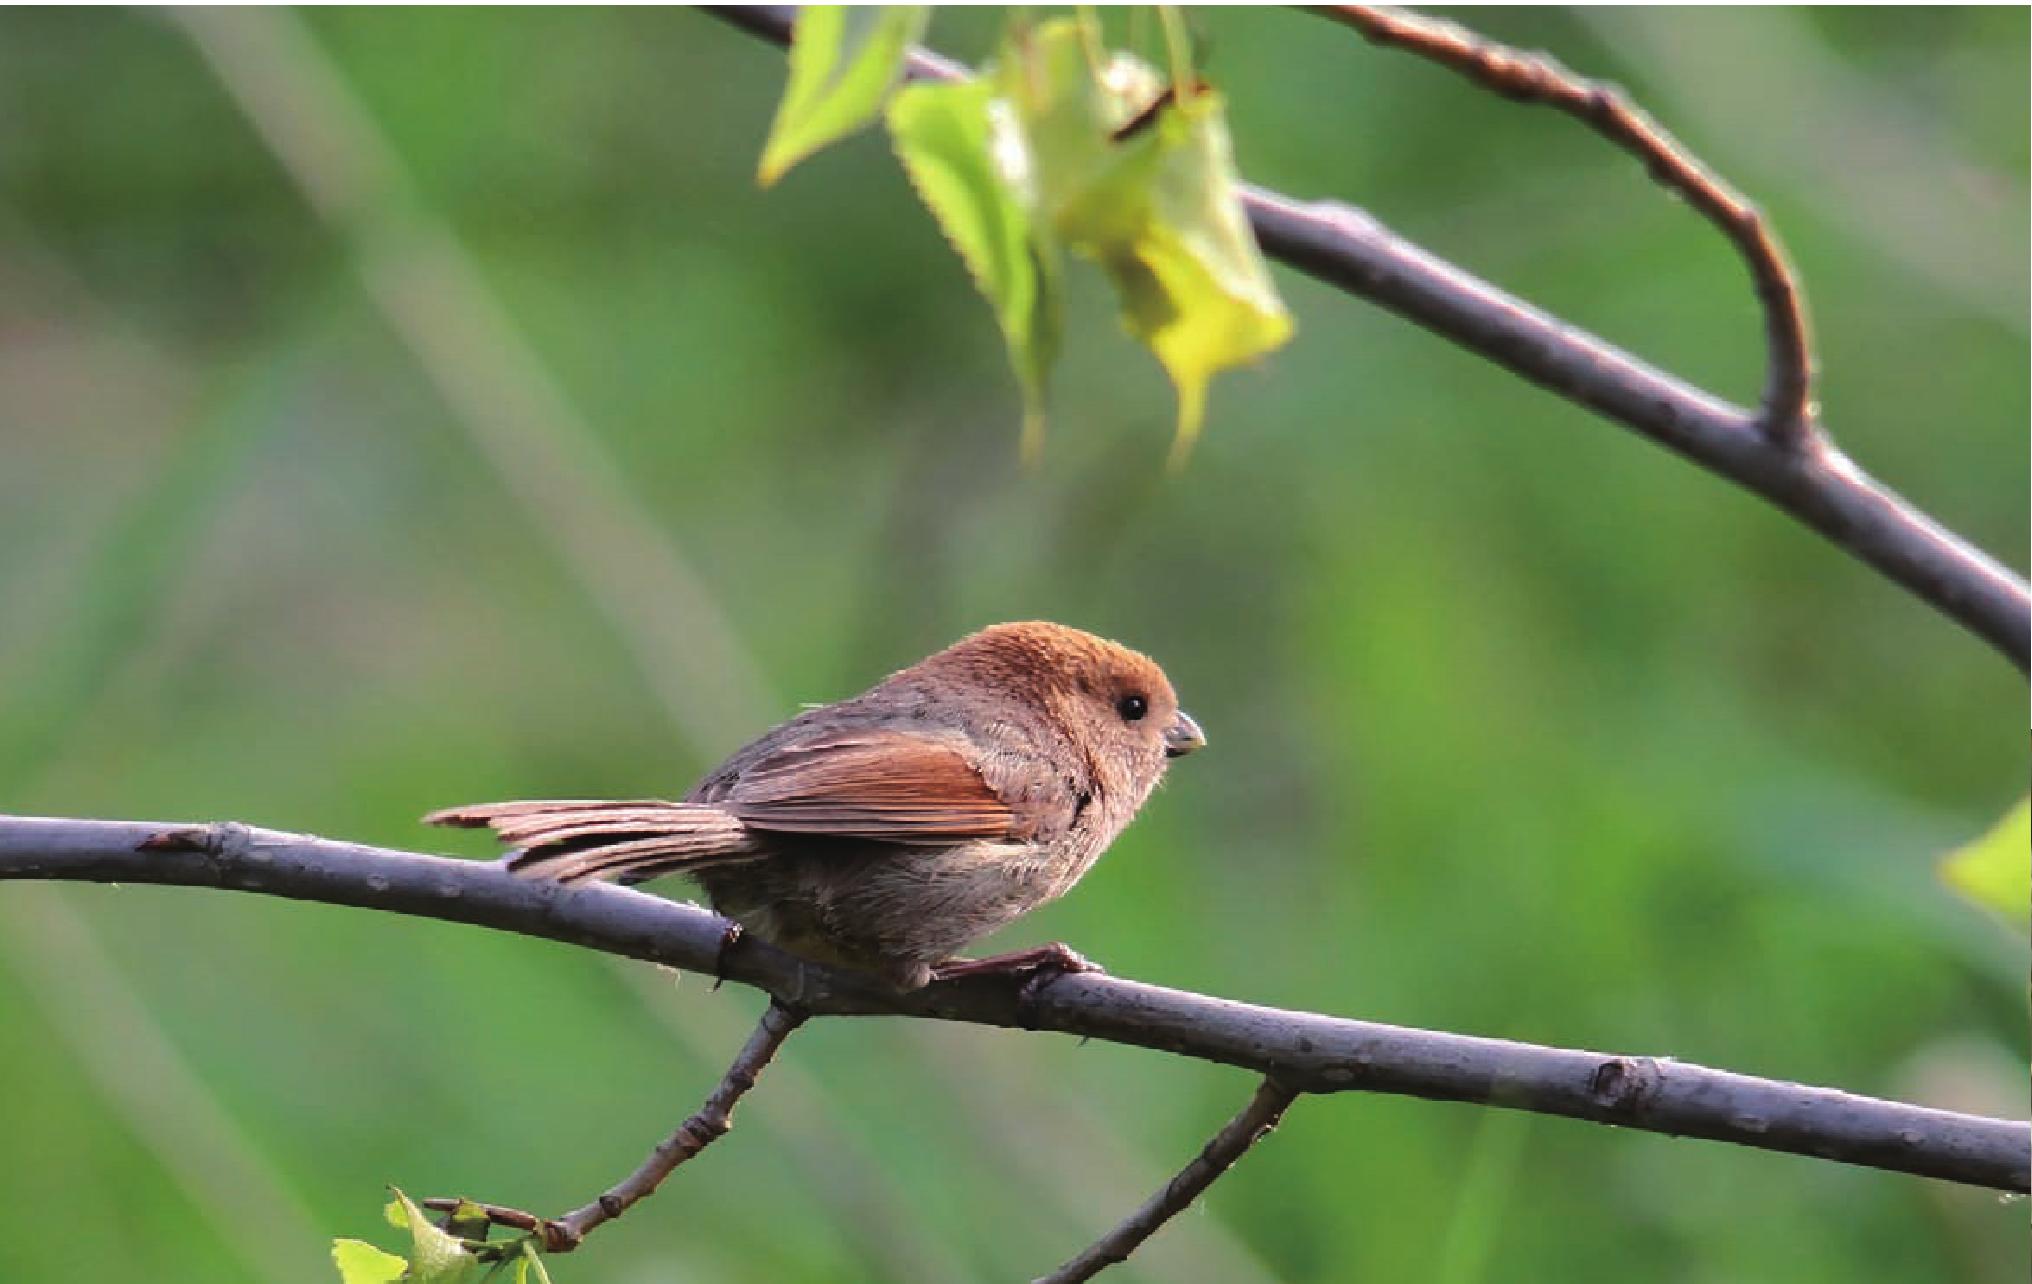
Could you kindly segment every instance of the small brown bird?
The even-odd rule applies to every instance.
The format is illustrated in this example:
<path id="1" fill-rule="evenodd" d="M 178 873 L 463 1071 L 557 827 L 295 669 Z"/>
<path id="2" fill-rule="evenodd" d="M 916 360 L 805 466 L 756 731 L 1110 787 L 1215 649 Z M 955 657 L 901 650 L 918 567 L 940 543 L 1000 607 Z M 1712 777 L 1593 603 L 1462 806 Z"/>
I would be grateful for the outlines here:
<path id="1" fill-rule="evenodd" d="M 719 911 L 770 942 L 812 959 L 877 971 L 906 991 L 940 978 L 984 972 L 1091 967 L 1061 944 L 971 961 L 953 957 L 962 947 L 1069 890 L 1129 823 L 1175 758 L 1204 745 L 1203 735 L 1153 660 L 1099 637 L 1053 623 L 1031 622 L 990 626 L 846 701 L 809 710 L 758 738 L 700 781 L 682 801 L 519 801 L 452 809 L 426 816 L 428 823 L 490 828 L 513 848 L 512 869 L 567 881 L 602 877 L 630 883 L 677 872 L 695 877 Z"/>

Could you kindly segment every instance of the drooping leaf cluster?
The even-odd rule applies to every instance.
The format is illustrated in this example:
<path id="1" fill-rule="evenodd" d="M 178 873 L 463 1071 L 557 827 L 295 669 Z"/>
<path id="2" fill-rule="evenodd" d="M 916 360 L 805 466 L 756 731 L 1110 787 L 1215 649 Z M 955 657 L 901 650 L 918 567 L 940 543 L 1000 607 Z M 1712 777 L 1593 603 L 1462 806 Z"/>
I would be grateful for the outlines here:
<path id="1" fill-rule="evenodd" d="M 1124 324 L 1161 362 L 1179 393 L 1174 463 L 1183 459 L 1204 423 L 1207 387 L 1215 374 L 1273 351 L 1290 337 L 1293 325 L 1246 223 L 1221 95 L 1191 68 L 1184 40 L 1175 41 L 1169 77 L 1130 53 L 1106 51 L 1093 15 L 1010 22 L 995 56 L 971 81 L 903 84 L 907 51 L 929 21 L 927 6 L 854 9 L 815 5 L 801 10 L 791 49 L 788 88 L 764 149 L 760 178 L 770 184 L 798 160 L 882 117 L 911 182 L 995 312 L 1024 398 L 1024 453 L 1033 459 L 1042 445 L 1048 377 L 1061 347 L 1063 275 L 1070 257 L 1100 266 L 1116 292 Z"/>

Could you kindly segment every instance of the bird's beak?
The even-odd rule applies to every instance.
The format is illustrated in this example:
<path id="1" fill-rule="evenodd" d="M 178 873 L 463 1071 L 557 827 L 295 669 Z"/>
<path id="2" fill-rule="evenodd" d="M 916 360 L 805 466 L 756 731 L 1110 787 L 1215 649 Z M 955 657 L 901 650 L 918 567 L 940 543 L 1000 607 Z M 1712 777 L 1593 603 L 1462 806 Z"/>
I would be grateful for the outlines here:
<path id="1" fill-rule="evenodd" d="M 1206 745 L 1206 737 L 1197 722 L 1188 714 L 1181 710 L 1164 734 L 1166 756 L 1174 758 L 1182 756 Z"/>

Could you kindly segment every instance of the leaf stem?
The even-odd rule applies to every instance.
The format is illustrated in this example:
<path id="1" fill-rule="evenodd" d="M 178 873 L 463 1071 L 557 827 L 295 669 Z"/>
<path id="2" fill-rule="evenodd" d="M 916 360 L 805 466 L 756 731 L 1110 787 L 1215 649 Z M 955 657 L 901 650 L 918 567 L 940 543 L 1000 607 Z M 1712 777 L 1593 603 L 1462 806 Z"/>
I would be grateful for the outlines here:
<path id="1" fill-rule="evenodd" d="M 1192 42 L 1183 16 L 1176 5 L 1158 5 L 1157 10 L 1171 71 L 1171 83 L 1180 98 L 1189 97 L 1197 90 L 1197 78 L 1193 67 Z"/>
<path id="2" fill-rule="evenodd" d="M 524 1239 L 521 1246 L 522 1255 L 532 1268 L 540 1284 L 554 1284 L 543 1262 L 540 1255 L 531 1239 Z"/>

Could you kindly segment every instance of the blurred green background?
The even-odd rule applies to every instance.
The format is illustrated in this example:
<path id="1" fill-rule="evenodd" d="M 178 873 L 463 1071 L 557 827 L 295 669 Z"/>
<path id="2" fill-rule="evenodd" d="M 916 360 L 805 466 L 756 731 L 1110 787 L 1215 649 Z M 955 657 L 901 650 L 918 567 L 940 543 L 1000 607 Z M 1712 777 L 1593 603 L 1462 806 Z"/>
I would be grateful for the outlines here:
<path id="1" fill-rule="evenodd" d="M 1065 938 L 1122 974 L 1251 1000 L 1522 1039 L 1671 1056 L 1967 1110 L 2025 1111 L 2025 944 L 1939 888 L 1931 866 L 2025 790 L 2024 684 L 1989 649 L 1757 501 L 1386 314 L 1279 270 L 1300 328 L 1291 348 L 1216 385 L 1208 434 L 1184 476 L 1163 477 L 1172 395 L 1093 288 L 1078 294 L 1043 468 L 1015 466 L 1017 403 L 992 321 L 875 135 L 822 155 L 765 195 L 751 173 L 784 74 L 779 54 L 694 12 L 604 11 L 6 12 L 0 31 L 0 808 L 27 813 L 225 819 L 478 855 L 482 842 L 418 828 L 424 810 L 492 797 L 669 794 L 800 702 L 836 699 L 986 622 L 1043 615 L 1114 635 L 1161 658 L 1212 738 L 1078 890 L 995 943 Z M 546 943 L 340 909 L 164 889 L 7 885 L 0 900 L 0 1281 L 322 1281 L 330 1235 L 393 1239 L 377 1213 L 384 1183 L 558 1210 L 600 1190 L 697 1101 L 743 1036 L 758 999 Z M 2027 538 L 2027 15 L 2017 10 L 1475 12 L 1482 29 L 1620 82 L 1772 214 L 1805 278 L 1822 347 L 1826 417 L 1850 453 L 1949 525 L 2022 568 Z M 2024 1280 L 2025 1205 L 1899 1175 L 1455 1105 L 1352 1095 L 1302 1101 L 1277 1136 L 1119 1275 L 1126 1280 Z M 1142 1198 L 1248 1096 L 1240 1072 L 1053 1036 L 843 1019 L 801 1033 L 724 1144 L 557 1271 L 559 1281 L 1013 1280 L 1052 1266 Z M 1724 242 L 1588 132 L 1286 10 L 1196 12 L 1252 180 L 1359 203 L 1419 242 L 1705 386 L 1747 400 L 1762 378 L 1756 304 Z M 941 13 L 933 40 L 972 59 L 991 46 L 992 16 Z"/>

